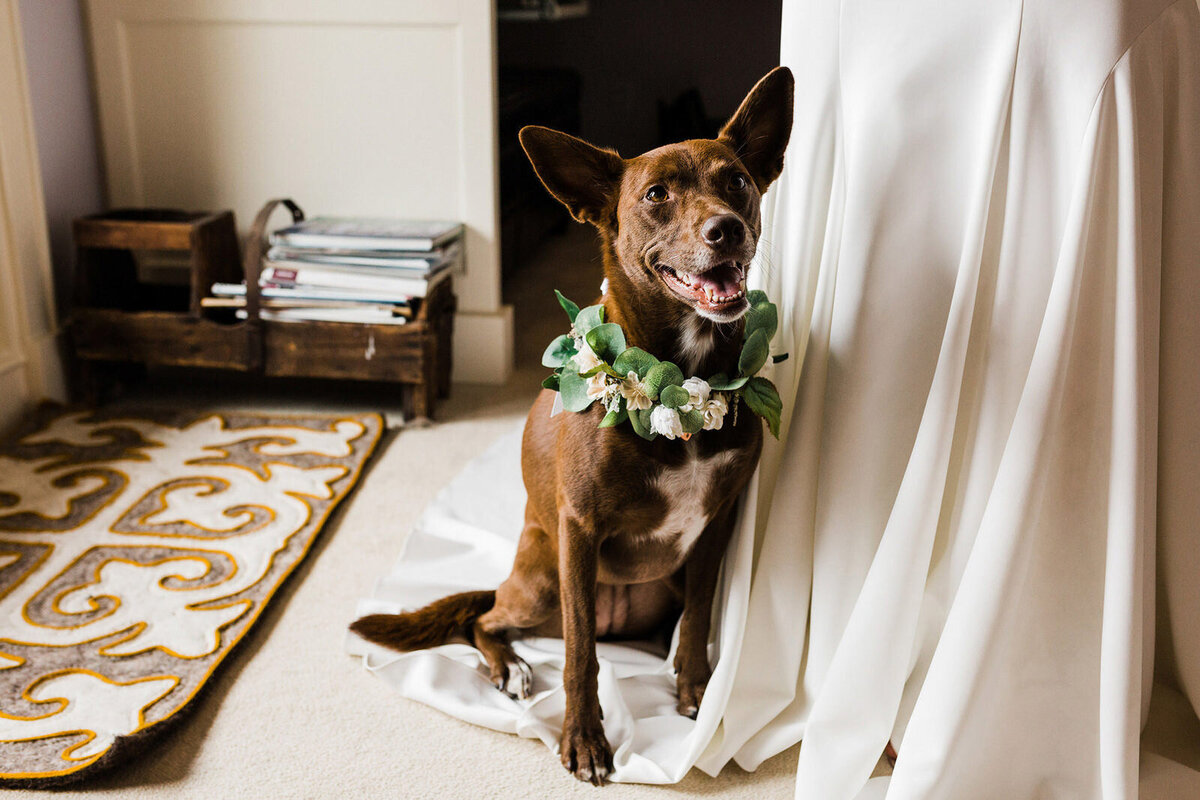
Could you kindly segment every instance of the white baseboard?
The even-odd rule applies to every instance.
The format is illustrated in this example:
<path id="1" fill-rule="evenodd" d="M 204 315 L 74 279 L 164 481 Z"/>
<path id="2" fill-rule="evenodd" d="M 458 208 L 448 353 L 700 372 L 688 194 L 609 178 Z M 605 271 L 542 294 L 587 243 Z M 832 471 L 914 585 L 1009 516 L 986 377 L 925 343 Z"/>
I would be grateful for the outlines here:
<path id="1" fill-rule="evenodd" d="M 29 390 L 26 379 L 26 365 L 24 360 L 7 352 L 0 354 L 0 386 L 6 387 L 0 393 L 0 435 L 6 434 L 28 410 L 29 402 L 28 394 Z"/>
<path id="2" fill-rule="evenodd" d="M 513 355 L 513 308 L 506 304 L 499 311 L 494 313 L 460 312 L 455 315 L 453 341 L 453 361 L 452 380 L 459 382 L 497 384 L 505 383 L 512 373 Z"/>
<path id="3" fill-rule="evenodd" d="M 26 358 L 13 349 L 0 352 L 0 411 L 0 433 L 9 430 L 31 408 L 41 401 L 49 399 L 66 402 L 66 390 L 56 336 L 47 334 L 29 343 L 34 353 L 32 358 Z"/>

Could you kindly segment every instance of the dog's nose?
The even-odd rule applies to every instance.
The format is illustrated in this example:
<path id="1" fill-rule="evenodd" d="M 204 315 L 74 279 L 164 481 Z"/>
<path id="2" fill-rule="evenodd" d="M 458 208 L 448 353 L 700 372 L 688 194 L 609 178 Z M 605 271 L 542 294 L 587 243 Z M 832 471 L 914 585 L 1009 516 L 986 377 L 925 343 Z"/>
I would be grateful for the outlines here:
<path id="1" fill-rule="evenodd" d="M 745 227 L 739 216 L 732 214 L 720 214 L 711 217 L 705 221 L 700 232 L 705 242 L 711 247 L 727 249 L 738 247 L 742 244 L 745 238 Z"/>

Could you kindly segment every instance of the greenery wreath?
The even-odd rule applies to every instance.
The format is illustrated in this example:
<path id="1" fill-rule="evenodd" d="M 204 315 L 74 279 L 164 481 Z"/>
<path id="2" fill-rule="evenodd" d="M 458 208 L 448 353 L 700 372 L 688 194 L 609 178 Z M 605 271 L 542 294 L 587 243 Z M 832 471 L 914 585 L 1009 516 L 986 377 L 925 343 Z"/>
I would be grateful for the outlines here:
<path id="1" fill-rule="evenodd" d="M 720 373 L 705 380 L 698 377 L 685 378 L 680 368 L 670 361 L 664 361 L 637 347 L 628 347 L 623 329 L 617 323 L 605 322 L 603 304 L 581 308 L 556 290 L 555 294 L 571 322 L 571 331 L 554 339 L 543 354 L 542 364 L 555 370 L 541 385 L 559 393 L 564 410 L 580 413 L 599 401 L 607 412 L 599 424 L 601 428 L 619 425 L 628 420 L 636 433 L 649 441 L 659 436 L 687 439 L 698 431 L 722 428 L 726 414 L 732 411 L 736 423 L 737 406 L 743 399 L 751 411 L 764 419 L 773 435 L 778 439 L 782 402 L 773 382 L 757 374 L 768 360 L 770 341 L 778 326 L 778 312 L 763 291 L 748 291 L 750 307 L 745 316 L 744 338 L 736 377 Z"/>

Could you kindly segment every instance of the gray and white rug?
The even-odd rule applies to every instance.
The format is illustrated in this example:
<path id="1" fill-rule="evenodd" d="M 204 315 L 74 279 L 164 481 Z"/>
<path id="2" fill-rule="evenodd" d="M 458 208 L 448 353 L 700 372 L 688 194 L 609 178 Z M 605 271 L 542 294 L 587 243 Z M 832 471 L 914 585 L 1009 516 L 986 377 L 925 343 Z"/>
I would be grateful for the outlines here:
<path id="1" fill-rule="evenodd" d="M 0 785 L 65 782 L 113 761 L 188 705 L 252 624 L 285 578 L 303 558 L 334 507 L 353 487 L 385 427 L 379 415 L 276 417 L 216 413 L 192 414 L 180 419 L 105 418 L 74 412 L 61 414 L 0 449 Z"/>

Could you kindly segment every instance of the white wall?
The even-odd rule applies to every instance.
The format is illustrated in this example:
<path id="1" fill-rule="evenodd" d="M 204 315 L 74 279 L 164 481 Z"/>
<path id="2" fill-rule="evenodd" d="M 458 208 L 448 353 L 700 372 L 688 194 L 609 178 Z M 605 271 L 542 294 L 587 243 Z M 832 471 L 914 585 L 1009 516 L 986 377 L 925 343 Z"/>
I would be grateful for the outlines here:
<path id="1" fill-rule="evenodd" d="M 243 229 L 268 197 L 291 195 L 311 215 L 366 215 L 459 219 L 467 224 L 467 274 L 455 281 L 461 307 L 455 334 L 455 378 L 503 382 L 511 367 L 511 311 L 500 303 L 495 126 L 495 27 L 492 0 L 306 0 L 86 0 L 108 199 L 114 205 L 160 205 L 189 208 L 233 208 Z"/>

